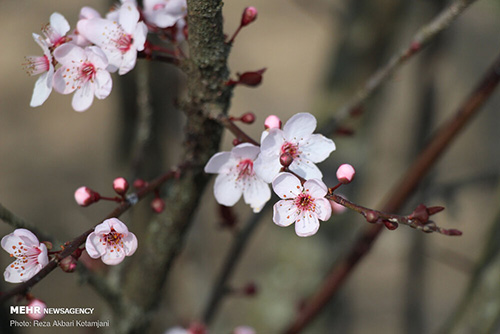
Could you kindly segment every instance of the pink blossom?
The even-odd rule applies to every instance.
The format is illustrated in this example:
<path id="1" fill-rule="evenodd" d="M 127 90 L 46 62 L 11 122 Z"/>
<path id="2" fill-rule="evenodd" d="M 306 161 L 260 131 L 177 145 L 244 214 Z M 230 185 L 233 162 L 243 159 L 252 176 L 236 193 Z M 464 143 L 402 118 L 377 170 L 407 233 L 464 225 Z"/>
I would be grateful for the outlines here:
<path id="1" fill-rule="evenodd" d="M 94 231 L 87 238 L 85 247 L 89 256 L 93 258 L 101 258 L 104 263 L 110 265 L 116 265 L 122 262 L 126 256 L 130 256 L 134 254 L 137 248 L 138 244 L 136 236 L 128 230 L 127 226 L 118 219 L 116 218 L 110 218 L 95 227 Z"/>
<path id="2" fill-rule="evenodd" d="M 149 22 L 160 28 L 164 28 L 171 27 L 175 25 L 184 18 L 187 14 L 187 5 L 186 0 L 144 0 L 144 14 L 148 22 Z"/>
<path id="3" fill-rule="evenodd" d="M 101 16 L 99 12 L 92 8 L 87 6 L 81 8 L 79 15 L 79 21 L 92 19 L 95 18 L 101 18 Z M 91 45 L 92 43 L 81 34 L 79 33 L 78 29 L 75 29 L 71 35 L 69 36 L 72 40 L 72 44 L 73 43 L 81 47 L 83 47 Z"/>
<path id="4" fill-rule="evenodd" d="M 300 113 L 291 117 L 284 126 L 282 130 L 278 128 L 269 129 L 269 134 L 261 137 L 261 153 L 255 163 L 255 171 L 265 182 L 270 183 L 273 179 L 280 171 L 282 167 L 280 160 L 281 155 L 285 153 L 290 155 L 293 159 L 292 163 L 288 166 L 289 170 L 306 179 L 314 178 L 318 179 L 322 179 L 322 173 L 315 164 L 324 161 L 335 149 L 335 145 L 333 141 L 319 134 L 313 134 L 317 123 L 315 117 L 308 113 Z"/>
<path id="5" fill-rule="evenodd" d="M 114 72 L 118 70 L 118 74 L 122 75 L 134 68 L 137 57 L 137 52 L 143 50 L 146 39 L 147 31 L 147 27 L 143 21 L 139 22 L 140 16 L 139 12 L 134 2 L 125 0 L 116 12 L 117 20 L 113 20 L 95 17 L 90 19 L 86 19 L 80 20 L 77 24 L 78 32 L 90 41 L 101 48 L 106 55 L 109 61 L 109 71 Z"/>
<path id="6" fill-rule="evenodd" d="M 44 318 L 45 316 L 44 310 L 46 309 L 47 305 L 42 301 L 38 299 L 34 299 L 26 306 L 32 309 L 25 309 L 27 310 L 27 315 L 30 319 L 35 320 L 40 320 Z M 31 311 L 29 313 L 28 310 L 29 310 Z"/>
<path id="7" fill-rule="evenodd" d="M 50 18 L 50 24 L 47 24 L 42 30 L 46 38 L 46 40 L 49 46 L 54 49 L 70 40 L 66 36 L 70 28 L 68 21 L 60 13 L 54 12 Z"/>
<path id="8" fill-rule="evenodd" d="M 266 129 L 271 129 L 276 128 L 280 129 L 282 124 L 280 119 L 278 116 L 274 115 L 269 115 L 265 120 L 264 124 Z"/>
<path id="9" fill-rule="evenodd" d="M 256 334 L 256 332 L 252 327 L 246 326 L 239 326 L 234 329 L 233 334 Z"/>
<path id="10" fill-rule="evenodd" d="M 229 152 L 220 152 L 214 155 L 209 161 L 205 167 L 205 172 L 219 174 L 215 180 L 214 193 L 217 202 L 226 206 L 233 206 L 243 195 L 245 202 L 250 205 L 255 212 L 259 212 L 267 201 L 270 199 L 271 193 L 269 187 L 254 171 L 254 162 L 260 151 L 259 147 L 248 143 L 243 143 L 236 146 Z"/>
<path id="11" fill-rule="evenodd" d="M 72 106 L 75 111 L 84 111 L 90 107 L 95 96 L 99 99 L 104 99 L 110 94 L 112 86 L 112 81 L 109 73 L 106 69 L 108 62 L 106 56 L 100 48 L 95 46 L 89 46 L 84 49 L 74 44 L 65 44 L 54 50 L 54 56 L 61 66 L 56 72 L 54 78 L 54 89 L 60 93 L 65 94 L 75 93 L 72 100 Z"/>
<path id="12" fill-rule="evenodd" d="M 3 237 L 1 241 L 1 247 L 10 254 L 10 256 L 16 259 L 14 262 L 7 267 L 4 273 L 4 278 L 7 282 L 16 283 L 25 282 L 38 273 L 43 267 L 47 265 L 49 261 L 46 245 L 40 242 L 34 234 L 28 230 L 23 228 L 17 229 L 14 232 Z"/>
<path id="13" fill-rule="evenodd" d="M 113 189 L 120 195 L 124 195 L 127 191 L 129 187 L 129 185 L 126 179 L 122 177 L 117 177 L 113 182 Z"/>
<path id="14" fill-rule="evenodd" d="M 351 165 L 347 164 L 342 164 L 337 170 L 336 175 L 340 183 L 345 184 L 346 184 L 350 183 L 353 179 L 355 175 L 355 170 Z"/>
<path id="15" fill-rule="evenodd" d="M 332 209 L 328 200 L 324 198 L 328 191 L 326 186 L 320 179 L 311 179 L 307 181 L 302 185 L 299 179 L 294 175 L 290 173 L 281 173 L 274 179 L 272 184 L 274 191 L 282 200 L 278 201 L 274 206 L 273 220 L 277 225 L 285 227 L 295 223 L 295 230 L 297 235 L 303 237 L 314 235 L 318 230 L 320 225 L 319 220 L 325 221 L 329 219 L 332 213 Z"/>
<path id="16" fill-rule="evenodd" d="M 39 35 L 33 33 L 33 37 L 36 43 L 42 48 L 44 55 L 42 56 L 30 56 L 26 57 L 26 62 L 25 67 L 29 75 L 41 75 L 36 81 L 30 105 L 32 107 L 36 107 L 42 105 L 47 99 L 52 91 L 53 83 L 54 67 L 52 61 L 52 55 L 50 51 L 48 42 Z"/>

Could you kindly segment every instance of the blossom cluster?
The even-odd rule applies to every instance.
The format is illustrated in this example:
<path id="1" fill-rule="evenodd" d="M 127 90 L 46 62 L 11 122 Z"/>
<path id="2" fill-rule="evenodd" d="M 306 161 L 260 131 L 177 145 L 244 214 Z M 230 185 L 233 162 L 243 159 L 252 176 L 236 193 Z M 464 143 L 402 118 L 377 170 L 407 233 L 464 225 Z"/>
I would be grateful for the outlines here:
<path id="1" fill-rule="evenodd" d="M 1 243 L 1 247 L 10 254 L 11 257 L 15 259 L 6 269 L 4 273 L 4 278 L 7 282 L 14 283 L 19 283 L 27 281 L 39 272 L 44 267 L 49 263 L 49 255 L 46 243 L 41 243 L 35 235 L 30 231 L 24 228 L 20 228 L 2 238 Z M 138 244 L 136 236 L 128 230 L 126 225 L 116 218 L 110 218 L 97 225 L 94 230 L 86 239 L 85 248 L 88 254 L 92 258 L 101 258 L 104 263 L 110 265 L 116 265 L 122 262 L 126 256 L 130 256 L 134 254 L 137 248 Z M 64 271 L 70 272 L 75 270 L 74 255 L 71 255 L 61 260 L 59 264 Z M 80 256 L 82 250 L 78 248 L 76 252 Z"/>
<path id="2" fill-rule="evenodd" d="M 123 76 L 135 67 L 138 52 L 145 50 L 148 32 L 161 32 L 173 42 L 183 41 L 186 24 L 185 17 L 187 13 L 186 0 L 143 0 L 143 7 L 139 7 L 135 0 L 121 0 L 120 5 L 114 8 L 103 17 L 94 8 L 82 7 L 75 29 L 71 30 L 69 23 L 62 15 L 56 12 L 51 15 L 50 22 L 42 28 L 43 35 L 33 34 L 34 41 L 42 48 L 43 55 L 26 57 L 26 70 L 31 75 L 40 75 L 35 86 L 30 104 L 33 108 L 42 105 L 53 91 L 63 94 L 73 93 L 72 106 L 75 111 L 85 111 L 90 107 L 95 97 L 102 100 L 110 94 L 112 87 L 111 73 L 117 72 Z"/>
<path id="3" fill-rule="evenodd" d="M 328 200 L 324 198 L 329 190 L 322 181 L 323 174 L 315 164 L 325 160 L 336 148 L 334 142 L 320 134 L 314 134 L 317 124 L 315 117 L 308 113 L 300 113 L 291 117 L 281 129 L 281 121 L 275 116 L 268 117 L 265 124 L 267 129 L 262 133 L 260 147 L 249 143 L 243 143 L 236 146 L 229 152 L 218 152 L 210 159 L 205 167 L 205 172 L 218 174 L 214 187 L 214 194 L 217 202 L 225 206 L 233 206 L 243 196 L 245 203 L 249 204 L 254 212 L 259 212 L 272 196 L 268 184 L 272 184 L 273 190 L 282 199 L 274 205 L 273 221 L 280 226 L 288 226 L 295 222 L 295 230 L 298 236 L 306 237 L 315 234 L 319 228 L 319 220 L 325 221 L 329 219 L 332 212 L 332 208 Z"/>

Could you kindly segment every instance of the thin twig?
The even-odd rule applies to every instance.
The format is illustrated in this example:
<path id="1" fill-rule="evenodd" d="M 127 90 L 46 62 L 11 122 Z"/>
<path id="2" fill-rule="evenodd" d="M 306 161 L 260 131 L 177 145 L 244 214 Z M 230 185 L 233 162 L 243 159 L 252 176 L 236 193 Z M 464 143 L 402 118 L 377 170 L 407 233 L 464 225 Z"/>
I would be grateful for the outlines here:
<path id="1" fill-rule="evenodd" d="M 430 22 L 419 29 L 407 47 L 391 57 L 387 64 L 375 72 L 355 94 L 353 98 L 341 107 L 324 128 L 322 132 L 328 134 L 334 133 L 338 126 L 353 113 L 360 110 L 367 99 L 385 82 L 389 79 L 396 70 L 413 56 L 419 52 L 432 41 L 458 17 L 462 14 L 465 9 L 477 0 L 456 0 L 441 12 Z"/>
<path id="2" fill-rule="evenodd" d="M 252 215 L 243 228 L 235 237 L 226 255 L 224 263 L 217 279 L 213 286 L 209 300 L 206 305 L 203 315 L 203 320 L 207 325 L 212 322 L 219 308 L 220 304 L 229 291 L 228 282 L 241 258 L 248 243 L 257 226 L 261 222 L 263 217 L 272 206 L 269 201 L 258 214 Z"/>
<path id="3" fill-rule="evenodd" d="M 500 80 L 500 56 L 498 56 L 493 65 L 483 78 L 480 83 L 452 117 L 438 129 L 429 143 L 420 154 L 401 180 L 393 189 L 389 198 L 383 206 L 382 212 L 397 212 L 413 192 L 421 180 L 473 116 L 477 114 L 483 104 L 491 95 Z M 298 334 L 314 319 L 337 292 L 358 263 L 370 250 L 382 230 L 383 225 L 376 225 L 365 229 L 354 243 L 348 254 L 337 263 L 318 289 L 308 301 L 305 306 L 283 333 L 289 334 Z"/>
<path id="4" fill-rule="evenodd" d="M 41 231 L 32 224 L 28 223 L 27 221 L 13 213 L 1 204 L 0 205 L 0 219 L 9 225 L 15 228 L 24 228 L 29 230 L 34 233 L 37 237 L 43 241 L 49 241 L 54 242 L 55 238 L 51 236 L 46 233 Z"/>

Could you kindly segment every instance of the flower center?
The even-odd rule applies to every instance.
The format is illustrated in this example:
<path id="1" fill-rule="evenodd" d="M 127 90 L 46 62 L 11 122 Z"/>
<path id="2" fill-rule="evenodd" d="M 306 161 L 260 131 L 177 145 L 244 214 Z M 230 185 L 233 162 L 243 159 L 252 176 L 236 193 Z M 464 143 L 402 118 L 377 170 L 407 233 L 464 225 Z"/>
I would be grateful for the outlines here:
<path id="1" fill-rule="evenodd" d="M 104 242 L 105 242 L 110 246 L 118 246 L 116 245 L 122 246 L 123 244 L 123 242 L 121 241 L 123 237 L 123 234 L 119 233 L 118 233 L 112 228 L 110 233 L 106 234 L 103 234 L 103 236 Z"/>
<path id="2" fill-rule="evenodd" d="M 122 34 L 121 34 L 119 38 L 116 40 L 115 41 L 117 49 L 121 51 L 121 53 L 125 53 L 131 48 L 133 41 L 132 35 L 124 33 Z"/>
<path id="3" fill-rule="evenodd" d="M 85 63 L 81 66 L 80 75 L 80 79 L 82 82 L 93 81 L 95 77 L 96 73 L 96 71 L 95 66 L 91 63 Z"/>
<path id="4" fill-rule="evenodd" d="M 294 159 L 298 157 L 300 153 L 298 150 L 298 146 L 299 145 L 288 142 L 286 142 L 282 145 L 281 150 L 281 152 L 282 154 L 287 153 Z"/>
<path id="5" fill-rule="evenodd" d="M 255 174 L 253 168 L 253 161 L 250 159 L 244 159 L 239 162 L 236 166 L 238 171 L 238 179 L 244 178 L 249 176 L 253 176 Z"/>
<path id="6" fill-rule="evenodd" d="M 314 213 L 316 205 L 314 203 L 315 199 L 311 197 L 308 193 L 301 193 L 296 197 L 295 201 L 295 205 L 299 210 L 304 211 L 313 211 Z"/>

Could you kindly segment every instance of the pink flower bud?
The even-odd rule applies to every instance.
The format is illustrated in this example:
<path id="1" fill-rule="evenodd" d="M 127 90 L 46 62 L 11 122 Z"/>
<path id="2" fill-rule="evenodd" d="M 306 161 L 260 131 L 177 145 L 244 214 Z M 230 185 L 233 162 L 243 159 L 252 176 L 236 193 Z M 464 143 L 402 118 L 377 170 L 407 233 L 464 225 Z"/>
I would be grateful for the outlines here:
<path id="1" fill-rule="evenodd" d="M 39 320 L 43 319 L 45 315 L 44 311 L 47 306 L 44 302 L 38 299 L 32 299 L 28 305 L 26 306 L 31 308 L 30 309 L 26 309 L 27 311 L 26 313 L 29 318 L 33 320 Z"/>
<path id="2" fill-rule="evenodd" d="M 141 189 L 145 187 L 147 183 L 142 179 L 136 179 L 133 183 L 133 187 L 137 189 Z"/>
<path id="3" fill-rule="evenodd" d="M 77 204 L 83 207 L 89 206 L 89 205 L 99 201 L 100 197 L 100 195 L 96 192 L 87 187 L 80 187 L 75 191 L 74 196 L 75 200 Z"/>
<path id="4" fill-rule="evenodd" d="M 151 203 L 151 207 L 155 213 L 160 213 L 164 210 L 165 206 L 165 201 L 164 203 L 163 199 L 156 197 Z"/>
<path id="5" fill-rule="evenodd" d="M 70 273 L 75 271 L 77 266 L 77 259 L 76 259 L 71 255 L 63 259 L 59 262 L 59 265 L 64 272 Z"/>
<path id="6" fill-rule="evenodd" d="M 129 187 L 129 185 L 127 181 L 122 177 L 117 177 L 113 182 L 113 187 L 116 193 L 122 196 L 126 193 Z"/>
<path id="7" fill-rule="evenodd" d="M 264 123 L 266 129 L 271 129 L 276 128 L 280 129 L 282 125 L 281 121 L 278 117 L 274 115 L 271 115 L 267 117 Z"/>
<path id="8" fill-rule="evenodd" d="M 294 160 L 291 154 L 287 153 L 282 153 L 280 157 L 280 164 L 284 167 L 288 167 L 293 161 Z"/>
<path id="9" fill-rule="evenodd" d="M 345 184 L 346 184 L 350 183 L 353 179 L 355 175 L 355 171 L 353 167 L 351 165 L 347 164 L 342 164 L 338 169 L 336 173 L 336 175 L 340 183 Z"/>
<path id="10" fill-rule="evenodd" d="M 258 12 L 256 8 L 251 6 L 246 8 L 245 8 L 243 12 L 241 22 L 241 26 L 243 27 L 251 23 L 256 20 Z"/>
<path id="11" fill-rule="evenodd" d="M 252 113 L 252 112 L 248 112 L 244 114 L 243 114 L 240 119 L 243 123 L 250 124 L 254 123 L 255 119 L 255 114 Z"/>

